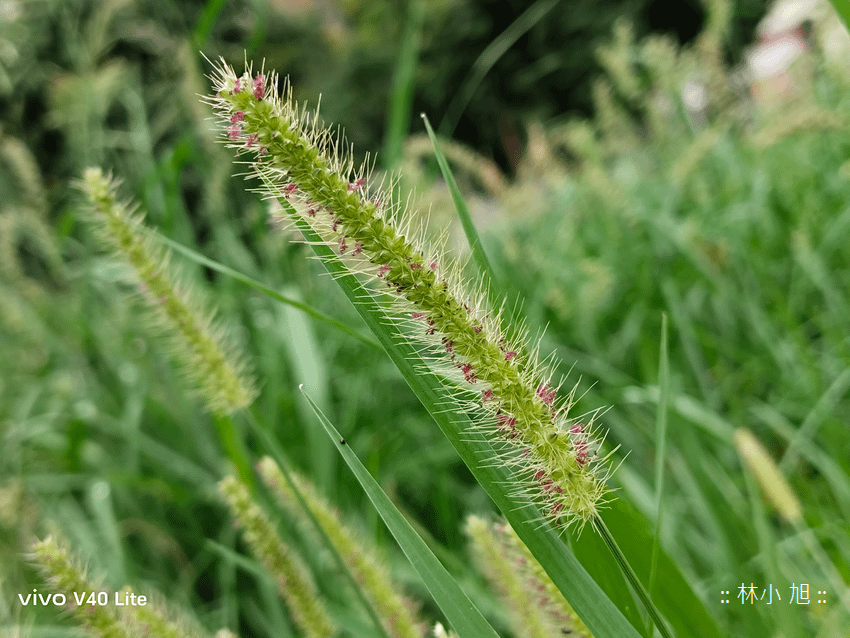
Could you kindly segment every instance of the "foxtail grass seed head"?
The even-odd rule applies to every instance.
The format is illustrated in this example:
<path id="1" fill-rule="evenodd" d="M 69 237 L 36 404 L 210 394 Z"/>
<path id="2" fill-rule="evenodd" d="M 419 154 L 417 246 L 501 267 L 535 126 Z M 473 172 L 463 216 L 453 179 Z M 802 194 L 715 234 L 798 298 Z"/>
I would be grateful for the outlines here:
<path id="1" fill-rule="evenodd" d="M 635 50 L 634 28 L 626 19 L 621 18 L 616 21 L 613 31 L 613 42 L 599 46 L 596 50 L 596 56 L 614 83 L 617 90 L 632 102 L 638 102 L 642 96 L 641 80 L 634 65 Z"/>
<path id="2" fill-rule="evenodd" d="M 243 532 L 244 538 L 254 554 L 277 582 L 278 590 L 285 602 L 294 622 L 305 638 L 325 638 L 334 635 L 336 629 L 317 595 L 309 573 L 289 547 L 281 540 L 273 523 L 253 500 L 246 486 L 234 476 L 228 476 L 219 483 L 219 490 Z"/>
<path id="3" fill-rule="evenodd" d="M 81 186 L 89 201 L 92 210 L 91 219 L 97 226 L 99 236 L 103 243 L 131 264 L 137 275 L 143 297 L 152 311 L 158 326 L 170 336 L 175 357 L 180 363 L 192 386 L 204 400 L 211 411 L 220 415 L 231 413 L 250 404 L 257 393 L 244 361 L 225 345 L 225 335 L 209 314 L 199 310 L 200 304 L 178 286 L 169 266 L 169 254 L 154 243 L 144 230 L 141 217 L 116 198 L 117 184 L 96 167 L 85 170 Z"/>
<path id="4" fill-rule="evenodd" d="M 314 486 L 292 471 L 289 476 L 311 512 L 339 554 L 348 566 L 362 591 L 370 598 L 390 638 L 421 638 L 423 632 L 414 612 L 416 605 L 400 594 L 382 565 L 356 538 L 337 511 L 323 498 L 318 494 Z M 265 457 L 257 463 L 257 470 L 263 481 L 274 493 L 286 510 L 294 517 L 307 519 L 291 486 L 273 459 Z"/>
<path id="5" fill-rule="evenodd" d="M 516 635 L 530 638 L 559 635 L 569 635 L 575 638 L 593 638 L 590 632 L 563 596 L 540 564 L 518 537 L 507 521 L 492 522 L 476 516 L 470 516 L 467 520 L 465 530 L 472 543 L 474 553 L 482 569 L 495 589 L 499 592 L 514 620 Z"/>
<path id="6" fill-rule="evenodd" d="M 127 600 L 137 600 L 136 592 L 126 587 L 117 594 L 117 599 L 125 601 L 126 606 L 122 607 L 121 619 L 124 625 L 132 636 L 137 636 L 163 638 L 207 638 L 209 634 L 200 627 L 197 621 L 184 611 L 168 604 L 162 595 L 156 592 L 147 592 L 144 596 L 146 601 L 144 605 L 126 604 Z"/>
<path id="7" fill-rule="evenodd" d="M 37 542 L 32 549 L 36 564 L 45 575 L 50 586 L 56 594 L 65 597 L 64 606 L 88 631 L 90 635 L 99 638 L 134 638 L 122 625 L 114 613 L 112 606 L 86 603 L 78 606 L 72 592 L 100 592 L 104 589 L 93 582 L 71 556 L 70 552 L 51 536 L 41 541 Z M 57 602 L 54 595 L 53 602 Z"/>
<path id="8" fill-rule="evenodd" d="M 76 564 L 69 551 L 51 537 L 32 546 L 35 559 L 54 591 L 53 603 L 57 605 L 58 595 L 64 599 L 63 606 L 97 638 L 134 638 L 153 636 L 160 638 L 203 638 L 207 635 L 194 620 L 184 612 L 170 609 L 162 597 L 153 592 L 139 597 L 130 587 L 114 593 L 107 590 L 87 575 L 83 569 Z M 115 613 L 116 606 L 113 602 L 123 601 L 120 615 Z"/>
<path id="9" fill-rule="evenodd" d="M 734 434 L 734 440 L 737 451 L 743 462 L 746 470 L 756 481 L 765 497 L 788 523 L 797 523 L 802 521 L 802 507 L 799 500 L 780 469 L 769 453 L 757 438 L 747 428 L 738 428 Z"/>
<path id="10" fill-rule="evenodd" d="M 535 604 L 538 598 L 536 594 L 529 591 L 513 563 L 506 556 L 504 548 L 494 534 L 490 523 L 482 518 L 471 516 L 467 519 L 465 531 L 472 542 L 473 556 L 479 568 L 485 575 L 510 615 L 512 626 L 517 636 L 524 638 L 545 638 L 556 634 L 557 628 L 551 625 Z"/>
<path id="11" fill-rule="evenodd" d="M 553 361 L 539 361 L 538 348 L 527 348 L 525 329 L 506 334 L 501 327 L 500 313 L 488 307 L 484 291 L 464 280 L 459 265 L 423 238 L 412 215 L 394 200 L 392 189 L 371 186 L 368 161 L 355 172 L 353 158 L 340 139 L 318 125 L 318 115 L 294 104 L 287 81 L 278 95 L 278 78 L 274 73 L 253 75 L 250 67 L 239 76 L 222 60 L 212 75 L 214 95 L 206 99 L 215 110 L 225 142 L 240 154 L 247 154 L 252 176 L 261 179 L 263 195 L 291 203 L 290 215 L 311 227 L 341 258 L 346 265 L 395 299 L 393 317 L 401 329 L 420 342 L 427 365 L 452 379 L 453 408 L 472 414 L 474 423 L 502 445 L 500 461 L 514 465 L 522 482 L 516 488 L 533 497 L 556 528 L 593 519 L 606 488 L 599 469 L 607 466 L 600 457 L 593 419 L 580 420 L 567 416 L 574 395 L 562 396 L 553 378 Z"/>
<path id="12" fill-rule="evenodd" d="M 22 482 L 16 478 L 12 478 L 0 483 L 0 530 L 7 529 L 22 529 L 32 527 L 36 518 L 33 506 Z"/>

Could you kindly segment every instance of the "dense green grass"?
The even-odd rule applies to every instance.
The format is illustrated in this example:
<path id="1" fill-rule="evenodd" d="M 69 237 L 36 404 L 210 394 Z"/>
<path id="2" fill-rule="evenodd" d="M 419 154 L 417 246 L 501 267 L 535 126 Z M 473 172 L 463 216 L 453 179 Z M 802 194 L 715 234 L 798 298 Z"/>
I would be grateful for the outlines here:
<path id="1" fill-rule="evenodd" d="M 518 176 L 496 203 L 502 213 L 480 234 L 503 288 L 520 301 L 533 333 L 546 327 L 542 350 L 556 349 L 569 383 L 580 382 L 579 413 L 607 406 L 603 421 L 622 464 L 611 481 L 619 497 L 643 514 L 654 529 L 662 315 L 667 314 L 669 380 L 660 542 L 728 636 L 847 636 L 848 618 L 830 577 L 850 581 L 850 372 L 850 295 L 850 157 L 848 76 L 818 61 L 812 74 L 800 68 L 800 91 L 787 106 L 764 110 L 730 91 L 729 104 L 712 104 L 704 120 L 692 118 L 673 91 L 670 114 L 653 107 L 653 89 L 680 80 L 699 63 L 684 56 L 659 72 L 646 48 L 630 44 L 642 90 L 633 96 L 616 81 L 615 102 L 584 129 L 550 123 L 530 144 Z M 54 609 L 22 609 L 16 597 L 43 582 L 24 557 L 33 538 L 57 531 L 109 586 L 157 589 L 209 629 L 241 629 L 241 635 L 293 635 L 287 615 L 270 579 L 247 554 L 214 485 L 230 469 L 215 423 L 192 398 L 153 330 L 143 321 L 126 265 L 100 252 L 81 216 L 78 195 L 65 184 L 45 184 L 6 130 L 2 169 L 4 237 L 0 296 L 0 634 L 20 622 L 32 636 L 80 636 Z M 492 512 L 493 506 L 388 359 L 379 350 L 219 273 L 185 260 L 186 284 L 208 296 L 253 364 L 262 392 L 250 412 L 274 436 L 289 458 L 385 556 L 391 572 L 433 620 L 442 618 L 298 392 L 301 383 L 501 635 L 507 635 L 505 615 L 470 562 L 462 528 L 466 514 Z M 127 179 L 124 195 L 138 197 L 158 231 L 366 334 L 356 312 L 304 247 L 266 223 L 266 204 L 244 193 L 229 158 L 211 142 L 193 92 L 205 92 L 202 62 L 187 52 L 177 76 L 139 85 L 130 66 L 118 77 L 99 59 L 76 77 L 114 86 L 119 124 L 93 108 L 61 159 L 74 175 L 90 162 L 106 163 Z M 794 526 L 779 517 L 741 462 L 732 435 L 745 426 L 767 446 L 803 505 L 804 521 Z M 279 533 L 300 551 L 338 623 L 369 634 L 350 590 L 338 586 L 337 569 L 312 539 L 282 518 Z M 782 605 L 742 605 L 734 599 L 740 584 L 779 588 Z M 85 108 L 80 92 L 67 83 L 55 103 L 57 114 Z M 787 604 L 790 584 L 809 583 L 813 600 L 808 607 Z M 602 554 L 587 530 L 573 548 L 589 562 Z M 268 451 L 247 429 L 243 433 L 252 459 Z M 402 67 L 396 105 L 407 102 Z M 631 548 L 646 559 L 647 570 L 653 547 Z M 829 591 L 826 605 L 815 604 L 818 589 Z M 720 590 L 730 590 L 731 605 L 720 604 Z M 400 145 L 397 124 L 386 148 Z M 200 23 L 194 37 L 204 40 L 209 30 Z"/>

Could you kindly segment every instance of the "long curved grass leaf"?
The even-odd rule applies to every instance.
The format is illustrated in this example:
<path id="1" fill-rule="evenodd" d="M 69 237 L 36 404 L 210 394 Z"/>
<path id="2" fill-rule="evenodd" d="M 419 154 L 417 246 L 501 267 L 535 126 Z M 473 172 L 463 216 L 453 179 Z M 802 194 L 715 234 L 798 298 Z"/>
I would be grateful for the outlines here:
<path id="1" fill-rule="evenodd" d="M 415 347 L 390 327 L 392 325 L 378 303 L 347 268 L 307 225 L 296 221 L 298 227 L 328 271 L 342 289 L 402 374 L 408 384 L 446 436 L 476 479 L 507 518 L 521 539 L 541 564 L 573 608 L 596 638 L 637 638 L 641 636 L 590 576 L 533 504 L 517 494 L 517 480 L 509 467 L 493 462 L 498 454 L 463 413 L 446 413 L 444 406 L 447 401 L 446 390 L 435 375 L 425 371 L 426 366 Z M 289 210 L 287 201 L 281 204 Z"/>
<path id="2" fill-rule="evenodd" d="M 372 621 L 376 631 L 384 638 L 388 637 L 372 604 L 365 595 L 345 561 L 316 517 L 292 479 L 290 472 L 290 464 L 280 447 L 268 429 L 261 426 L 259 421 L 252 412 L 246 411 L 247 420 L 253 430 L 260 438 L 265 447 L 267 452 L 277 465 L 294 494 L 304 515 L 309 521 L 315 532 L 345 578 L 349 583 Z"/>
<path id="3" fill-rule="evenodd" d="M 409 4 L 407 18 L 399 49 L 397 62 L 393 75 L 386 136 L 384 147 L 383 165 L 388 169 L 396 168 L 401 157 L 403 144 L 409 130 L 418 57 L 425 10 L 424 0 L 416 0 Z"/>
<path id="4" fill-rule="evenodd" d="M 657 571 L 653 592 L 653 602 L 680 638 L 723 638 L 715 619 L 695 593 L 676 565 L 660 547 L 657 556 Z M 648 584 L 651 565 L 651 553 L 648 549 L 652 543 L 652 535 L 647 521 L 623 499 L 615 499 L 600 514 L 644 586 Z"/>
<path id="5" fill-rule="evenodd" d="M 657 407 L 656 424 L 656 442 L 657 446 L 655 476 L 656 500 L 655 508 L 656 512 L 656 519 L 653 537 L 652 556 L 648 590 L 652 594 L 656 573 L 658 552 L 660 547 L 660 537 L 663 509 L 664 480 L 666 459 L 667 425 L 667 414 L 669 395 L 669 370 L 668 351 L 667 318 L 666 314 L 662 314 L 662 330 L 659 357 L 659 402 Z"/>
<path id="6" fill-rule="evenodd" d="M 226 0 L 208 0 L 195 27 L 193 38 L 197 46 L 203 48 L 207 43 L 220 13 L 226 3 Z"/>
<path id="7" fill-rule="evenodd" d="M 498 308 L 499 304 L 494 295 L 495 275 L 475 227 L 469 210 L 455 180 L 446 158 L 439 145 L 436 135 L 431 126 L 427 116 L 423 113 L 422 118 L 433 147 L 434 153 L 444 179 L 450 191 L 461 223 L 472 253 L 473 258 L 481 274 L 486 277 L 489 284 L 487 288 L 489 302 L 493 308 Z"/>
<path id="8" fill-rule="evenodd" d="M 538 0 L 523 13 L 482 52 L 472 65 L 470 72 L 464 83 L 447 109 L 446 114 L 440 127 L 441 133 L 450 136 L 454 131 L 460 118 L 485 76 L 501 57 L 528 31 L 543 18 L 558 4 L 559 0 Z M 843 0 L 832 0 L 836 3 Z"/>
<path id="9" fill-rule="evenodd" d="M 186 257 L 199 264 L 228 276 L 282 303 L 289 305 L 302 311 L 310 316 L 343 332 L 374 348 L 380 348 L 379 344 L 369 337 L 333 318 L 305 304 L 284 296 L 268 286 L 238 271 L 205 256 L 161 234 L 146 228 L 155 238 Z"/>
<path id="10" fill-rule="evenodd" d="M 338 432 L 302 387 L 302 391 L 324 428 L 335 443 L 339 451 L 391 532 L 456 632 L 462 638 L 499 637 L 421 538 L 414 530 L 340 436 Z"/>

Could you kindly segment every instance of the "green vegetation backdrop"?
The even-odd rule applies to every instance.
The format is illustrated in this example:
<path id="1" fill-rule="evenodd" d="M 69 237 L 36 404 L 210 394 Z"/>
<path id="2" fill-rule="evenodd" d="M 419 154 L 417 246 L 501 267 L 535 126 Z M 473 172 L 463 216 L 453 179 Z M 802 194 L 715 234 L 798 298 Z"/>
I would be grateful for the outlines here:
<path id="1" fill-rule="evenodd" d="M 848 637 L 847 584 L 850 580 L 850 292 L 850 73 L 824 46 L 830 13 L 812 21 L 811 50 L 791 67 L 792 93 L 757 103 L 735 70 L 763 4 L 713 0 L 697 9 L 705 18 L 690 41 L 649 33 L 651 6 L 627 3 L 595 11 L 581 3 L 537 2 L 530 7 L 447 2 L 233 3 L 0 1 L 0 636 L 80 636 L 74 622 L 51 607 L 23 608 L 16 597 L 44 584 L 29 555 L 34 539 L 59 535 L 108 587 L 157 592 L 210 633 L 224 626 L 244 637 L 298 635 L 267 573 L 251 558 L 215 485 L 233 470 L 221 420 L 205 412 L 142 307 L 129 265 L 102 249 L 84 215 L 83 196 L 72 184 L 89 166 L 102 166 L 123 180 L 120 197 L 137 200 L 156 232 L 342 323 L 349 332 L 273 299 L 208 265 L 174 255 L 183 285 L 217 310 L 228 337 L 251 365 L 259 394 L 250 411 L 298 469 L 370 546 L 431 626 L 443 617 L 298 391 L 300 383 L 501 636 L 511 634 L 510 617 L 472 561 L 464 526 L 468 515 L 493 516 L 495 508 L 387 357 L 375 345 L 356 312 L 293 232 L 273 224 L 274 205 L 247 191 L 200 98 L 209 92 L 207 57 L 222 56 L 239 70 L 245 55 L 290 76 L 298 99 L 321 100 L 323 120 L 344 127 L 358 157 L 378 151 L 377 170 L 402 169 L 401 194 L 413 188 L 435 234 L 449 227 L 449 245 L 463 258 L 468 249 L 417 113 L 428 112 L 469 206 L 502 289 L 542 340 L 541 352 L 556 351 L 568 387 L 578 383 L 576 415 L 597 410 L 619 467 L 610 481 L 618 499 L 638 511 L 725 636 Z M 357 635 L 373 635 L 326 551 L 259 492 L 285 541 L 295 548 L 337 624 Z M 738 587 L 778 588 L 782 605 L 739 604 Z M 258 460 L 271 450 L 237 419 L 248 458 Z M 690 110 L 681 90 L 690 82 L 708 91 L 705 108 Z M 587 530 L 572 546 L 584 558 L 602 555 Z M 791 584 L 808 583 L 812 604 L 788 605 Z M 774 462 L 791 491 L 780 495 L 762 471 Z M 632 549 L 651 563 L 651 546 Z M 771 461 L 755 456 L 750 436 Z M 692 636 L 705 635 L 693 615 Z"/>

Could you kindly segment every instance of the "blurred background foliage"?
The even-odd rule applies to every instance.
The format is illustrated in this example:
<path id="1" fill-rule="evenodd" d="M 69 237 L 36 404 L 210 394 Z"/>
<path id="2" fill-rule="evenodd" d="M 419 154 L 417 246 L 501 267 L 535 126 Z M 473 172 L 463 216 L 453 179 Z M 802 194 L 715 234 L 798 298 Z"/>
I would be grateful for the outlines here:
<path id="1" fill-rule="evenodd" d="M 850 397 L 850 296 L 850 138 L 847 134 L 850 71 L 826 45 L 833 18 L 824 10 L 806 23 L 807 52 L 787 72 L 791 88 L 767 99 L 741 68 L 767 6 L 763 1 L 685 3 L 691 20 L 673 23 L 669 6 L 659 2 L 403 2 L 163 1 L 2 0 L 0 9 L 0 624 L 62 625 L 51 609 L 24 613 L 15 596 L 41 582 L 22 556 L 34 536 L 58 530 L 108 583 L 158 589 L 170 600 L 193 610 L 207 628 L 241 628 L 243 635 L 291 635 L 273 588 L 226 552 L 242 546 L 214 486 L 228 468 L 213 419 L 191 399 L 151 328 L 142 320 L 127 266 L 99 250 L 80 214 L 80 197 L 71 184 L 87 166 L 102 165 L 124 180 L 123 195 L 137 199 L 158 232 L 354 326 L 356 314 L 301 246 L 267 223 L 267 204 L 246 190 L 230 154 L 219 147 L 199 95 L 207 92 L 205 55 L 238 64 L 245 56 L 291 77 L 297 99 L 321 100 L 324 120 L 343 127 L 357 154 L 400 147 L 397 161 L 378 169 L 401 169 L 437 228 L 451 224 L 452 207 L 414 114 L 425 111 L 446 137 L 445 146 L 511 300 L 519 299 L 533 334 L 546 330 L 542 350 L 557 349 L 568 386 L 580 381 L 579 414 L 605 405 L 609 444 L 629 453 L 612 482 L 651 521 L 661 313 L 669 315 L 671 392 L 665 513 L 660 539 L 731 636 L 844 636 L 837 603 L 786 612 L 717 604 L 717 591 L 779 575 L 781 588 L 800 581 L 831 590 L 828 571 L 850 579 Z M 436 620 L 438 614 L 310 415 L 295 388 L 304 382 L 377 478 L 418 525 L 436 552 L 501 630 L 505 617 L 468 562 L 461 526 L 466 513 L 488 511 L 490 503 L 381 353 L 207 268 L 181 262 L 186 285 L 208 297 L 255 368 L 262 392 L 251 412 L 278 437 L 290 457 L 385 555 L 392 573 Z M 760 505 L 734 448 L 732 433 L 746 426 L 769 448 L 804 505 L 804 516 L 824 554 L 814 558 L 806 536 Z M 352 594 L 337 586 L 333 565 L 284 521 L 280 530 L 304 555 L 321 591 L 342 615 Z M 536 6 L 535 21 L 495 58 L 481 60 L 488 47 Z M 457 94 L 471 94 L 452 131 L 444 119 Z M 256 459 L 266 451 L 247 434 L 247 446 Z M 388 125 L 400 103 L 402 125 Z M 477 85 L 470 84 L 483 63 L 489 65 Z"/>

